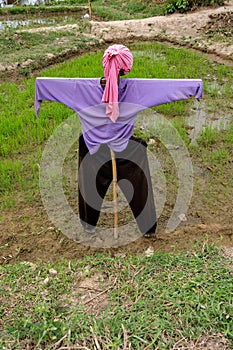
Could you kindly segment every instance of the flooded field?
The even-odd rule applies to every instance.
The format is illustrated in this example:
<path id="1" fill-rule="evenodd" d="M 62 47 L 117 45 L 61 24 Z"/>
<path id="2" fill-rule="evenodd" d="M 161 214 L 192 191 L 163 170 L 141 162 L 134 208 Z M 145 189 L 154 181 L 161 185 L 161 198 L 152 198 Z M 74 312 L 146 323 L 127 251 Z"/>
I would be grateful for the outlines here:
<path id="1" fill-rule="evenodd" d="M 83 16 L 85 16 L 85 14 L 81 16 L 79 12 L 79 14 L 56 15 L 52 15 L 44 17 L 40 17 L 36 16 L 34 17 L 30 16 L 28 19 L 27 17 L 18 19 L 0 20 L 0 31 L 2 31 L 9 28 L 9 29 L 36 28 L 47 25 L 45 26 L 63 25 L 72 23 L 76 23 L 78 21 L 83 20 Z"/>

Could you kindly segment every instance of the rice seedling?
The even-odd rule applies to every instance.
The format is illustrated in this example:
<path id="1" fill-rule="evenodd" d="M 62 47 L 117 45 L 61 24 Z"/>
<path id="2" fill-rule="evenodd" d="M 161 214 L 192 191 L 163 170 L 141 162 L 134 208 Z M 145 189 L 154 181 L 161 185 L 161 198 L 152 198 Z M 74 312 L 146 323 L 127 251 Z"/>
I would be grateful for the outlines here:
<path id="1" fill-rule="evenodd" d="M 20 178 L 18 165 L 13 165 L 20 161 L 20 154 L 24 155 L 22 171 L 31 172 L 32 167 L 28 165 L 27 154 L 40 149 L 59 124 L 74 113 L 68 108 L 58 103 L 43 102 L 40 117 L 36 120 L 34 106 L 35 78 L 30 78 L 19 84 L 11 83 L 3 83 L 0 87 L 0 111 L 1 115 L 0 126 L 0 151 L 3 182 L 8 185 L 2 187 L 2 191 L 7 191 L 11 188 L 17 188 L 19 183 L 24 182 Z M 215 76 L 218 84 L 224 84 L 220 98 L 224 99 L 224 103 L 227 107 L 230 102 L 231 92 L 229 80 L 232 74 L 230 69 L 221 65 L 212 64 L 203 55 L 183 49 L 178 50 L 170 48 L 163 44 L 149 43 L 138 43 L 129 46 L 135 56 L 133 69 L 128 76 L 133 77 L 164 78 L 202 78 L 204 83 L 204 90 L 206 85 L 205 77 Z M 58 77 L 101 77 L 103 73 L 101 61 L 103 53 L 100 49 L 97 53 L 86 54 L 73 60 L 45 70 L 40 72 L 39 76 Z M 156 107 L 155 111 L 164 115 L 168 118 L 174 118 L 174 124 L 188 145 L 188 140 L 184 118 L 193 104 L 192 99 L 187 101 L 181 101 Z M 199 142 L 205 146 L 211 145 L 216 139 L 216 131 L 206 127 L 203 131 Z M 207 91 L 204 98 L 206 102 L 217 103 L 219 96 L 217 91 Z M 17 168 L 17 175 L 14 179 L 15 186 L 10 185 L 8 177 L 11 165 L 13 174 Z M 7 166 L 5 160 L 10 156 L 11 160 Z M 231 139 L 230 132 L 227 137 Z"/>

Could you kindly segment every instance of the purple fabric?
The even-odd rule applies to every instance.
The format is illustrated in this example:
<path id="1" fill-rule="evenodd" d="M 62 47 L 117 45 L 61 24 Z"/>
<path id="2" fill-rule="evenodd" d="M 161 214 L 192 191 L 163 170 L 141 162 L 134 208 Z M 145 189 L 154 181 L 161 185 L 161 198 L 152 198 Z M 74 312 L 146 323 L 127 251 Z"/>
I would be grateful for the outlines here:
<path id="1" fill-rule="evenodd" d="M 49 100 L 63 103 L 74 111 L 79 114 L 84 138 L 86 144 L 91 154 L 95 153 L 101 144 L 106 143 L 110 148 L 116 152 L 121 152 L 126 148 L 133 131 L 136 116 L 138 112 L 148 108 L 166 103 L 172 102 L 189 98 L 193 96 L 199 100 L 203 95 L 203 90 L 202 81 L 198 79 L 134 79 L 130 78 L 120 79 L 119 90 L 119 107 L 120 115 L 114 124 L 106 115 L 106 106 L 102 101 L 103 89 L 98 78 L 37 78 L 36 83 L 35 102 L 36 114 L 39 115 L 40 105 L 43 100 Z"/>

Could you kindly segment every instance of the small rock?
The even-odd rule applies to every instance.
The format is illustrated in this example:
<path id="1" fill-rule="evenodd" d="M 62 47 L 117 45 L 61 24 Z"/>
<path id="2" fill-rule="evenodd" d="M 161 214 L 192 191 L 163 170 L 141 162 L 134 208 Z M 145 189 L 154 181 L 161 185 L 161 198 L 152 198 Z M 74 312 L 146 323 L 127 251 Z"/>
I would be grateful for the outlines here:
<path id="1" fill-rule="evenodd" d="M 156 142 L 155 140 L 151 138 L 150 140 L 149 138 L 149 145 L 153 145 L 157 143 Z"/>
<path id="2" fill-rule="evenodd" d="M 43 281 L 43 282 L 41 283 L 46 284 L 49 282 L 49 277 L 46 277 Z"/>
<path id="3" fill-rule="evenodd" d="M 22 61 L 21 67 L 24 68 L 25 68 L 32 64 L 34 61 L 30 59 L 27 60 L 23 62 Z"/>
<path id="4" fill-rule="evenodd" d="M 49 271 L 49 274 L 54 277 L 55 276 L 57 275 L 57 271 L 55 269 L 51 268 Z"/>
<path id="5" fill-rule="evenodd" d="M 51 59 L 55 58 L 55 55 L 51 53 L 49 53 L 45 56 L 49 59 Z"/>
<path id="6" fill-rule="evenodd" d="M 149 257 L 153 255 L 154 251 L 153 247 L 149 246 L 151 247 L 147 247 L 149 248 L 144 252 L 146 253 L 144 253 L 146 257 Z"/>
<path id="7" fill-rule="evenodd" d="M 179 221 L 185 222 L 183 221 L 187 221 L 187 218 L 185 214 L 183 213 L 181 214 L 177 217 L 181 220 Z"/>

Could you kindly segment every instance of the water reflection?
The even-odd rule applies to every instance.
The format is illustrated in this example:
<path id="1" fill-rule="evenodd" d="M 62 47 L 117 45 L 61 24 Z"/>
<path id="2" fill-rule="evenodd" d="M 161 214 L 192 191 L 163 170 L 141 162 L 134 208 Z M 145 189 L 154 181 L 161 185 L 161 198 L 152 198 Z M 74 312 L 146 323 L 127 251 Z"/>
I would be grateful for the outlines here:
<path id="1" fill-rule="evenodd" d="M 8 20 L 0 21 L 0 31 L 4 30 L 6 28 L 11 28 L 15 29 L 21 27 L 34 26 L 32 25 L 43 24 L 50 25 L 60 23 L 65 23 L 73 21 L 80 19 L 80 14 L 76 16 L 67 16 L 52 18 L 40 18 L 28 19 L 12 20 Z"/>
<path id="2" fill-rule="evenodd" d="M 21 4 L 19 5 L 37 5 L 44 4 L 48 1 L 46 0 L 22 0 L 18 2 Z M 10 7 L 14 5 L 12 4 L 8 4 L 8 1 L 6 0 L 0 0 L 0 7 Z"/>
<path id="3" fill-rule="evenodd" d="M 223 114 L 219 111 L 219 115 L 216 117 L 217 116 L 213 113 L 209 113 L 205 107 L 203 103 L 196 103 L 193 109 L 191 114 L 187 119 L 187 123 L 188 125 L 191 129 L 190 135 L 191 143 L 192 145 L 196 145 L 198 136 L 200 136 L 201 132 L 208 126 L 211 130 L 215 129 L 218 131 L 225 130 L 230 123 L 232 119 L 231 115 Z"/>
<path id="4" fill-rule="evenodd" d="M 38 5 L 43 4 L 46 2 L 43 0 L 21 0 L 20 3 L 22 5 Z"/>
<path id="5" fill-rule="evenodd" d="M 189 116 L 187 116 L 186 120 L 189 131 L 190 145 L 197 145 L 197 141 L 201 134 L 203 130 L 207 128 L 218 131 L 225 130 L 229 126 L 232 121 L 232 114 L 227 112 L 221 113 L 221 111 L 217 114 L 213 112 L 209 111 L 209 110 L 203 101 L 199 102 L 195 101 L 193 107 L 190 112 Z M 150 130 L 153 134 L 155 122 L 156 118 L 160 115 L 157 112 L 153 113 L 148 113 L 144 110 L 140 117 L 136 121 L 135 126 L 143 130 Z"/>

